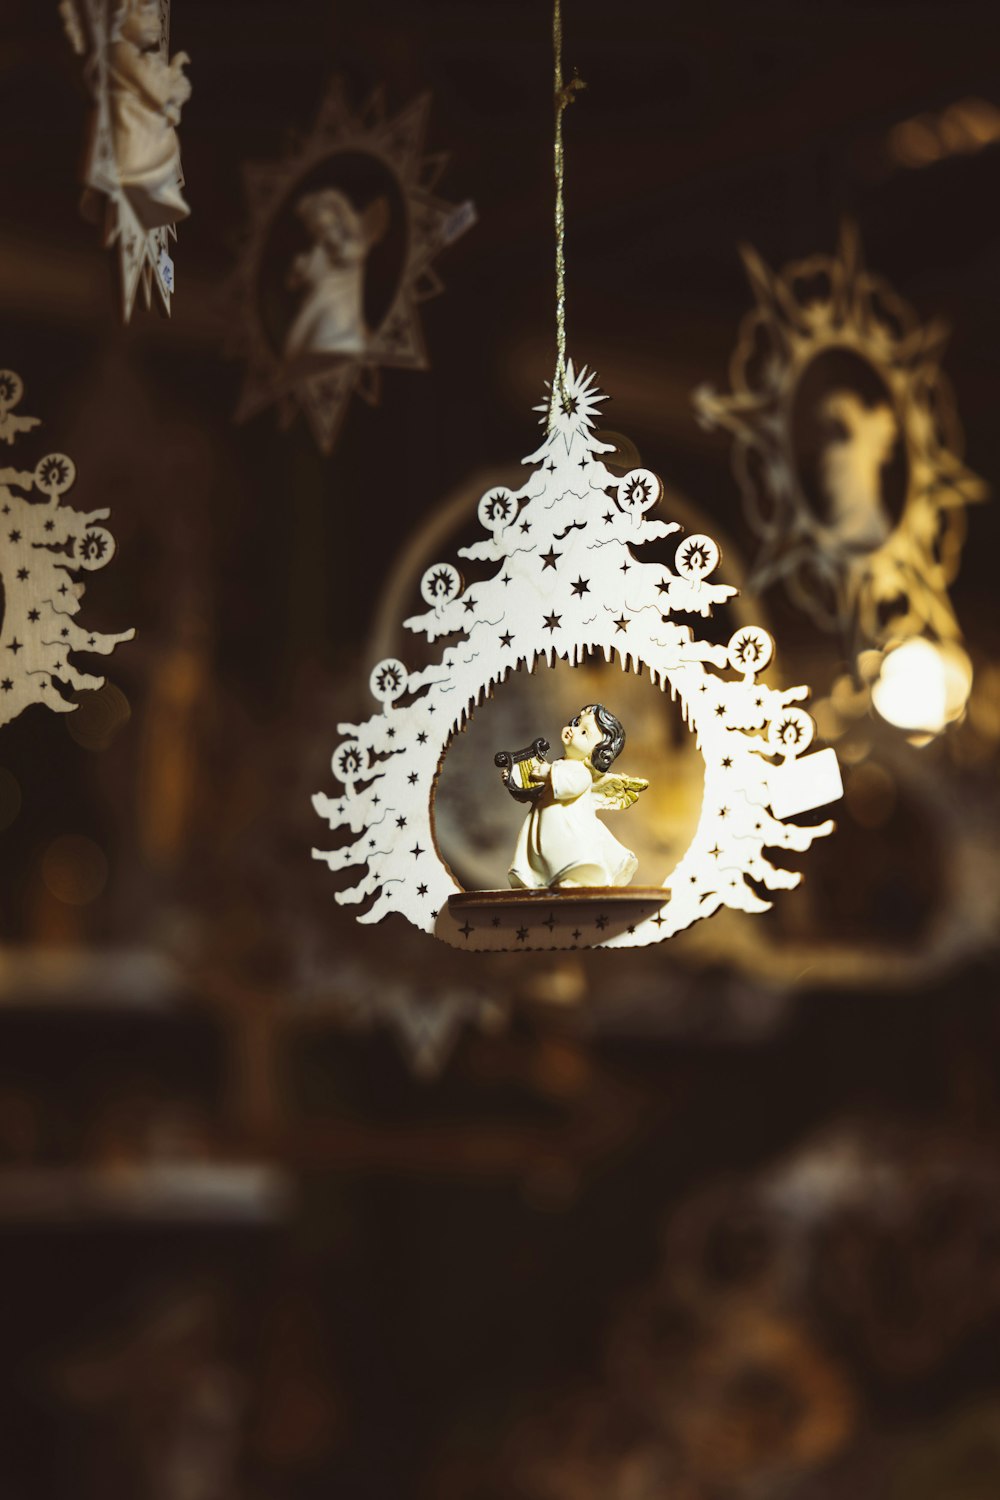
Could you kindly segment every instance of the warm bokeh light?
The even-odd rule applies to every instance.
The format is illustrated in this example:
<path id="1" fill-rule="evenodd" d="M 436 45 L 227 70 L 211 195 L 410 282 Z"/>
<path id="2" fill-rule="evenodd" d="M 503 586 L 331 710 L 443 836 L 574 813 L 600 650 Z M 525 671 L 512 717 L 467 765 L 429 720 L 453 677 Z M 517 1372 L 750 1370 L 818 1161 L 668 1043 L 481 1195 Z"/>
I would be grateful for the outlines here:
<path id="1" fill-rule="evenodd" d="M 887 652 L 878 677 L 872 687 L 872 702 L 882 718 L 899 728 L 919 735 L 934 736 L 963 714 L 972 686 L 972 667 L 966 652 L 955 643 L 936 643 L 921 637 L 905 641 Z"/>
<path id="2" fill-rule="evenodd" d="M 100 751 L 107 748 L 131 717 L 131 706 L 123 691 L 114 682 L 106 681 L 100 688 L 92 692 L 81 693 L 78 708 L 67 717 L 65 723 L 68 734 L 80 747 L 93 751 Z"/>
<path id="3" fill-rule="evenodd" d="M 1000 140 L 1000 107 L 979 97 L 969 97 L 957 101 L 938 114 L 925 113 L 900 122 L 890 130 L 887 140 L 888 153 L 896 165 L 911 169 L 919 169 L 951 156 L 975 152 Z"/>
<path id="4" fill-rule="evenodd" d="M 80 906 L 88 904 L 100 895 L 107 882 L 108 864 L 105 854 L 93 840 L 79 835 L 65 835 L 57 838 L 48 845 L 42 859 L 42 878 L 49 892 L 59 900 L 69 905 Z"/>

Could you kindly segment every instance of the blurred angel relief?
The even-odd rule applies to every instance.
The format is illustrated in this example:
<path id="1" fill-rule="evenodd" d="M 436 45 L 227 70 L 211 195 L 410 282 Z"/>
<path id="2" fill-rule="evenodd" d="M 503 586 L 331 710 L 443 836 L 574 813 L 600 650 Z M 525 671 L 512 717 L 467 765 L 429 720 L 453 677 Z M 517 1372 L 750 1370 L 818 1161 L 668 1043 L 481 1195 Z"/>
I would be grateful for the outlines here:
<path id="1" fill-rule="evenodd" d="M 175 281 L 168 240 L 191 211 L 183 193 L 184 180 L 177 127 L 192 88 L 183 70 L 191 59 L 183 52 L 168 56 L 170 0 L 61 0 L 60 11 L 71 45 L 87 59 L 86 76 L 94 102 L 90 139 L 85 159 L 83 212 L 95 217 L 103 203 L 106 246 L 118 245 L 123 318 L 129 320 L 140 285 L 149 307 L 154 285 L 168 314 Z"/>
<path id="2" fill-rule="evenodd" d="M 338 354 L 364 355 L 371 336 L 364 317 L 365 266 L 370 249 L 385 235 L 389 220 L 387 199 L 380 197 L 364 211 L 355 210 L 346 194 L 333 187 L 306 194 L 295 207 L 312 240 L 310 248 L 294 257 L 288 279 L 289 287 L 301 291 L 301 304 L 284 342 L 284 357 L 290 361 L 302 357 Z"/>
<path id="3" fill-rule="evenodd" d="M 733 389 L 724 395 L 704 386 L 694 396 L 702 424 L 731 434 L 734 469 L 744 497 L 747 521 L 761 544 L 748 586 L 759 591 L 782 582 L 792 601 L 822 630 L 838 636 L 850 674 L 835 685 L 824 728 L 844 717 L 834 709 L 850 699 L 861 715 L 871 709 L 911 739 L 926 741 L 965 714 L 973 675 L 949 592 L 958 571 L 968 506 L 985 498 L 988 489 L 962 462 L 962 438 L 941 360 L 946 331 L 937 323 L 925 327 L 882 277 L 865 269 L 856 228 L 847 224 L 835 255 L 816 255 L 773 273 L 752 249 L 743 253 L 756 304 L 742 324 L 733 365 Z"/>
<path id="4" fill-rule="evenodd" d="M 885 542 L 892 528 L 881 493 L 881 470 L 889 460 L 899 434 L 897 420 L 887 405 L 881 403 L 870 409 L 851 390 L 838 390 L 828 397 L 821 408 L 823 416 L 831 427 L 830 437 L 823 449 L 821 461 L 822 488 L 829 507 L 825 530 L 832 544 L 849 551 L 871 551 Z"/>
<path id="5" fill-rule="evenodd" d="M 339 83 L 332 84 L 311 133 L 285 161 L 248 164 L 245 171 L 253 218 L 231 291 L 233 340 L 230 352 L 247 360 L 247 373 L 236 419 L 240 422 L 275 404 L 283 429 L 303 410 L 322 453 L 330 453 L 351 395 L 377 403 L 381 368 L 426 369 L 428 365 L 417 306 L 443 289 L 431 262 L 475 222 L 472 203 L 453 206 L 431 192 L 445 161 L 422 153 L 430 100 L 425 96 L 389 119 L 377 94 L 358 116 L 349 109 Z"/>

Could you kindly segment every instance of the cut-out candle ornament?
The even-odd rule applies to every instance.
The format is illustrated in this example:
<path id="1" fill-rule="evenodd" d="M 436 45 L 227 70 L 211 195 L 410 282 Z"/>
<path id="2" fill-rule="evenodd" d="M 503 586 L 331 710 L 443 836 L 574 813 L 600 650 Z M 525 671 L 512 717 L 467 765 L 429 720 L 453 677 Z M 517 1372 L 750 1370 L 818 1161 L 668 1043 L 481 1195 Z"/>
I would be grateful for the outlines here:
<path id="1" fill-rule="evenodd" d="M 575 88 L 562 82 L 560 9 L 555 2 L 557 366 L 548 396 L 540 407 L 545 440 L 526 460 L 530 475 L 517 490 L 495 485 L 482 496 L 477 514 L 487 536 L 458 553 L 488 573 L 468 586 L 450 561 L 428 567 L 420 583 L 425 610 L 403 622 L 407 630 L 444 644 L 439 660 L 412 673 L 395 657 L 376 664 L 369 683 L 381 710 L 361 724 L 344 723 L 331 765 L 342 791 L 314 797 L 315 809 L 341 837 L 340 845 L 313 854 L 352 879 L 336 900 L 362 906 L 359 921 L 376 922 L 393 912 L 455 946 L 478 950 L 640 946 L 661 940 L 726 906 L 753 912 L 768 910 L 767 892 L 797 885 L 799 874 L 770 862 L 767 849 L 804 850 L 834 824 L 785 821 L 835 801 L 843 791 L 834 750 L 810 751 L 814 722 L 799 705 L 807 688 L 773 689 L 759 680 L 774 651 L 766 631 L 743 626 L 722 646 L 698 637 L 688 621 L 726 603 L 736 590 L 710 581 L 720 556 L 712 538 L 699 533 L 679 540 L 672 565 L 642 561 L 634 549 L 680 534 L 679 525 L 650 515 L 662 498 L 662 482 L 646 468 L 615 472 L 606 459 L 616 450 L 594 428 L 603 398 L 593 373 L 565 358 L 562 114 Z M 510 673 L 563 659 L 578 667 L 590 656 L 641 672 L 678 702 L 705 764 L 701 816 L 690 845 L 660 885 L 615 884 L 625 867 L 598 857 L 578 884 L 508 885 L 503 890 L 463 891 L 437 847 L 433 805 L 438 775 L 451 740 L 486 695 L 501 690 Z M 495 794 L 494 768 L 484 765 L 484 795 Z"/>
<path id="2" fill-rule="evenodd" d="M 73 690 L 101 688 L 105 679 L 80 672 L 70 659 L 76 653 L 110 654 L 119 642 L 133 638 L 133 629 L 114 635 L 89 630 L 76 622 L 85 586 L 74 575 L 103 568 L 114 557 L 114 539 L 101 522 L 110 514 L 106 508 L 83 514 L 64 503 L 62 497 L 74 482 L 76 470 L 70 457 L 53 452 L 41 458 L 32 470 L 0 466 L 0 574 L 4 605 L 0 639 L 0 726 L 10 721 L 32 704 L 42 704 L 57 712 L 70 712 L 78 706 L 69 693 Z M 0 443 L 13 444 L 18 436 L 38 425 L 39 419 L 19 415 L 15 410 L 23 394 L 23 382 L 13 370 L 0 370 Z"/>

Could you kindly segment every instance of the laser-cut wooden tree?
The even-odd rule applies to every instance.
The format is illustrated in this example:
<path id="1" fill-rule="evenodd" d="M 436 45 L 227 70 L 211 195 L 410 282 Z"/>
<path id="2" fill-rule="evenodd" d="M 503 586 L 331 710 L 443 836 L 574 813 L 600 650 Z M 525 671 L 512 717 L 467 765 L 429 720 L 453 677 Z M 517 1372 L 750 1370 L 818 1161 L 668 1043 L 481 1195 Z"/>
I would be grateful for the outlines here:
<path id="1" fill-rule="evenodd" d="M 363 723 L 338 726 L 349 738 L 334 751 L 332 767 L 343 788 L 339 796 L 317 795 L 313 805 L 332 827 L 354 836 L 333 850 L 313 852 L 334 871 L 362 871 L 337 901 L 367 905 L 358 920 L 375 923 L 393 911 L 455 945 L 477 949 L 644 945 L 668 936 L 725 906 L 756 912 L 769 908 L 763 891 L 793 887 L 801 877 L 768 861 L 766 848 L 802 850 L 834 827 L 829 821 L 808 828 L 786 820 L 841 796 L 840 771 L 832 749 L 806 755 L 815 726 L 798 704 L 808 689 L 773 690 L 758 680 L 774 650 L 766 631 L 744 627 L 723 647 L 701 639 L 675 616 L 708 616 L 736 590 L 710 581 L 720 555 L 710 536 L 690 535 L 679 542 L 673 567 L 640 561 L 632 549 L 680 532 L 677 524 L 649 517 L 663 494 L 658 476 L 642 468 L 619 477 L 608 468 L 593 425 L 603 397 L 592 374 L 569 363 L 557 400 L 542 404 L 546 440 L 527 460 L 532 472 L 520 490 L 492 489 L 482 497 L 478 515 L 489 536 L 459 553 L 471 561 L 496 565 L 492 576 L 464 588 L 458 568 L 447 562 L 427 569 L 420 588 L 428 609 L 403 623 L 429 641 L 455 637 L 436 663 L 412 674 L 393 658 L 375 666 L 369 683 L 381 710 Z M 436 846 L 433 810 L 436 777 L 449 743 L 487 693 L 501 689 L 509 673 L 561 658 L 577 665 L 588 652 L 642 671 L 677 700 L 705 761 L 703 811 L 692 843 L 662 885 L 618 892 L 554 891 L 462 893 Z M 495 771 L 484 767 L 484 789 Z"/>
<path id="2" fill-rule="evenodd" d="M 57 712 L 71 712 L 77 705 L 65 690 L 100 689 L 105 679 L 79 671 L 68 657 L 71 652 L 111 653 L 119 642 L 133 638 L 134 630 L 111 635 L 88 630 L 75 622 L 85 588 L 73 575 L 104 567 L 114 556 L 114 538 L 98 523 L 110 515 L 106 508 L 84 514 L 63 503 L 62 497 L 74 482 L 76 470 L 71 458 L 54 452 L 42 458 L 32 471 L 0 467 L 0 571 L 4 605 L 0 638 L 0 726 L 37 702 Z M 0 370 L 0 441 L 11 445 L 17 436 L 37 425 L 39 420 L 14 413 L 24 391 L 19 375 Z"/>

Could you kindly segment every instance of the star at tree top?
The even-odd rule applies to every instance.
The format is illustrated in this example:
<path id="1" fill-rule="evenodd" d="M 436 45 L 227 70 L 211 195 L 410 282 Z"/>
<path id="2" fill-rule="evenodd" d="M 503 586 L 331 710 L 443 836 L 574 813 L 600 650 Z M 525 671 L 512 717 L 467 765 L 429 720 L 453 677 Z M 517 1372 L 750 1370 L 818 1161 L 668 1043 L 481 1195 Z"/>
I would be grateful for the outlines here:
<path id="1" fill-rule="evenodd" d="M 601 405 L 607 398 L 597 385 L 596 373 L 584 366 L 577 373 L 572 360 L 568 360 L 563 380 L 557 379 L 549 385 L 550 398 L 534 408 L 539 413 L 546 430 L 546 438 L 540 449 L 524 462 L 560 461 L 561 453 L 575 453 L 576 447 L 582 442 L 587 452 L 594 455 L 614 451 L 613 445 L 600 443 L 593 435 L 594 423 L 600 415 Z"/>

